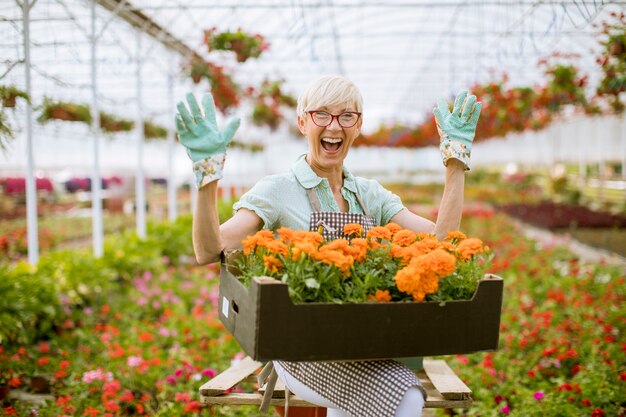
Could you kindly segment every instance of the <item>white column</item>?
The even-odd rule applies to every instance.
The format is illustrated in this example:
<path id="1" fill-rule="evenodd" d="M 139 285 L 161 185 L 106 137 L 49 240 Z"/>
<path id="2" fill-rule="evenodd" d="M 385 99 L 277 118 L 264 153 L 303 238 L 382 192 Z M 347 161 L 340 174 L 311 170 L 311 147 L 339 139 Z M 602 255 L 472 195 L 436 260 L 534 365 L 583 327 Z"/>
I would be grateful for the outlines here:
<path id="1" fill-rule="evenodd" d="M 177 217 L 177 208 L 175 176 L 174 165 L 174 159 L 176 143 L 176 130 L 172 129 L 169 134 L 168 141 L 168 175 L 167 186 L 168 208 L 168 219 L 173 222 Z M 170 71 L 168 75 L 168 98 L 171 108 L 170 113 L 172 121 L 176 112 L 174 94 L 174 88 L 173 71 Z"/>
<path id="2" fill-rule="evenodd" d="M 621 171 L 621 176 L 623 180 L 626 180 L 626 118 L 623 114 L 620 118 L 620 122 L 621 126 L 620 131 L 620 138 L 622 150 Z"/>
<path id="3" fill-rule="evenodd" d="M 90 38 L 91 46 L 91 75 L 92 97 L 91 110 L 92 118 L 93 158 L 93 168 L 91 180 L 92 218 L 93 253 L 95 257 L 101 257 L 103 253 L 103 219 L 100 166 L 100 123 L 98 102 L 97 77 L 97 65 L 96 61 L 97 53 L 96 16 L 96 0 L 91 0 L 91 34 Z"/>
<path id="4" fill-rule="evenodd" d="M 143 158 L 145 135 L 143 122 L 142 95 L 142 63 L 141 32 L 137 30 L 136 37 L 136 60 L 136 79 L 137 121 L 137 155 L 136 186 L 136 231 L 140 238 L 146 238 L 146 220 L 145 197 L 145 186 Z"/>
<path id="5" fill-rule="evenodd" d="M 28 262 L 33 265 L 37 263 L 39 258 L 37 211 L 37 196 L 33 147 L 32 110 L 30 104 L 26 106 L 26 136 L 27 144 L 26 153 L 27 161 L 26 184 L 26 201 L 27 223 L 28 255 Z M 21 4 L 23 15 L 23 34 L 24 50 L 26 93 L 32 98 L 31 73 L 30 44 L 30 26 L 29 13 L 36 0 L 32 2 L 28 0 L 23 0 Z"/>

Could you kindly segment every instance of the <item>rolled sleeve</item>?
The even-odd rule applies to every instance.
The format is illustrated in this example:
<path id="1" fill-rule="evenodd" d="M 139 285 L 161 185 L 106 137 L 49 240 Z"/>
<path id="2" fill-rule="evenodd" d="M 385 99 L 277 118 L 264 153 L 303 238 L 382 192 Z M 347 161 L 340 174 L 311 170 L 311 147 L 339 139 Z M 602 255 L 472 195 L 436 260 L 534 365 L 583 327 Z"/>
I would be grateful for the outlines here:
<path id="1" fill-rule="evenodd" d="M 276 225 L 279 215 L 275 202 L 278 197 L 275 182 L 269 176 L 260 181 L 240 198 L 238 202 L 233 205 L 233 210 L 237 211 L 243 207 L 254 212 L 261 218 L 264 223 L 264 228 L 273 229 Z"/>

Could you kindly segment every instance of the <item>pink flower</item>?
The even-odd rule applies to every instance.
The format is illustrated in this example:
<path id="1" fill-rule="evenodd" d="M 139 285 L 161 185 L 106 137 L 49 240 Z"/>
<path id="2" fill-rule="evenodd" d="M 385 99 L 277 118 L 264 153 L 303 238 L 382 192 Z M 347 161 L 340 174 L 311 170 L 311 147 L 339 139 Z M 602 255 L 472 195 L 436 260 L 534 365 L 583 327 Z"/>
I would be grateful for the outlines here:
<path id="1" fill-rule="evenodd" d="M 179 370 L 178 368 L 175 372 L 175 375 L 176 377 L 180 377 L 182 375 L 183 371 L 183 370 L 179 368 Z"/>
<path id="2" fill-rule="evenodd" d="M 141 365 L 143 361 L 143 360 L 141 357 L 137 356 L 129 356 L 127 360 L 127 365 L 130 367 L 136 367 Z"/>
<path id="3" fill-rule="evenodd" d="M 110 381 L 114 378 L 110 372 L 106 373 L 99 367 L 97 370 L 89 371 L 84 373 L 82 379 L 83 382 L 90 383 L 97 380 L 104 381 Z"/>
<path id="4" fill-rule="evenodd" d="M 177 381 L 175 377 L 171 375 L 170 375 L 166 377 L 166 382 L 173 385 L 174 383 L 175 385 Z"/>
<path id="5" fill-rule="evenodd" d="M 509 405 L 507 403 L 507 405 L 501 408 L 500 411 L 502 413 L 506 415 L 510 414 L 510 412 L 511 410 Z"/>
<path id="6" fill-rule="evenodd" d="M 176 393 L 175 396 L 175 401 L 178 402 L 182 402 L 187 403 L 191 401 L 191 397 L 189 393 Z"/>
<path id="7" fill-rule="evenodd" d="M 201 372 L 202 375 L 206 377 L 212 378 L 215 376 L 216 372 L 216 371 L 210 368 L 207 368 L 202 371 Z"/>
<path id="8" fill-rule="evenodd" d="M 533 396 L 535 400 L 540 401 L 545 397 L 545 395 L 543 391 L 536 391 Z"/>

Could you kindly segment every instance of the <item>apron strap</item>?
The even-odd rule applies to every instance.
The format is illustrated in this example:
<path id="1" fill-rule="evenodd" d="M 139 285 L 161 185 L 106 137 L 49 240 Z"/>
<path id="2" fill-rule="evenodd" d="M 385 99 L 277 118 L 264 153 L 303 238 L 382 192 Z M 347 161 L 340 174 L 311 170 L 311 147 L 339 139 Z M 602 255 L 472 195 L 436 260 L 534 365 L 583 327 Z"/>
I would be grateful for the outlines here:
<path id="1" fill-rule="evenodd" d="M 358 186 L 356 182 L 357 181 L 354 181 L 356 189 L 356 196 L 357 200 L 361 207 L 365 216 L 372 217 L 369 211 L 363 201 L 358 190 Z"/>
<path id="2" fill-rule="evenodd" d="M 321 204 L 319 198 L 316 193 L 314 188 L 307 188 L 306 191 L 311 205 L 313 210 L 313 212 L 317 212 L 321 211 Z"/>

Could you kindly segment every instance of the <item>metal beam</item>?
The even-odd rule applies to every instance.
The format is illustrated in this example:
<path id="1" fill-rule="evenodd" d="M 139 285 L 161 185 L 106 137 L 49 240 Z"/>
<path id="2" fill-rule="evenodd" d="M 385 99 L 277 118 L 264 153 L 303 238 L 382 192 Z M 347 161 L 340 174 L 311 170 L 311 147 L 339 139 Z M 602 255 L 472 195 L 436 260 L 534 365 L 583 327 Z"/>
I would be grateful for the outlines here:
<path id="1" fill-rule="evenodd" d="M 123 0 L 96 0 L 99 5 L 108 10 L 118 14 L 125 22 L 154 38 L 168 48 L 186 57 L 201 57 L 197 52 L 149 17 L 138 8 L 135 7 L 127 1 Z"/>

